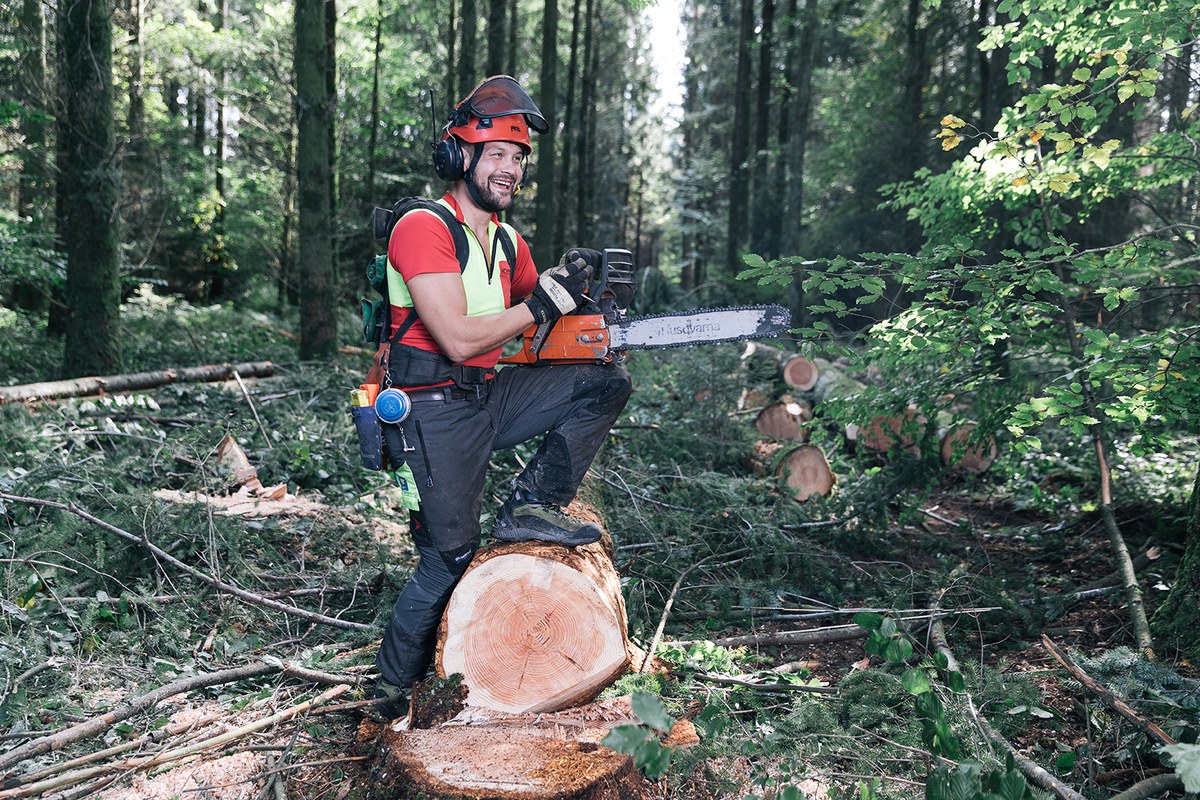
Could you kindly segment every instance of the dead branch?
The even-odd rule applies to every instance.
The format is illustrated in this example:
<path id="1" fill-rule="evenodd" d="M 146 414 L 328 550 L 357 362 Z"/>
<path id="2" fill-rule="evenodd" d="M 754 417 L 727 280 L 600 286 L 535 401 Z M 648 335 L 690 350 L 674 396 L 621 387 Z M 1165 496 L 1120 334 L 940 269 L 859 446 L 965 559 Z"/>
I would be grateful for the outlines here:
<path id="1" fill-rule="evenodd" d="M 728 559 L 745 551 L 738 551 L 730 554 L 723 554 L 715 553 L 690 565 L 681 572 L 670 593 L 666 602 L 657 627 L 648 647 L 640 671 L 644 673 L 648 671 L 653 660 L 655 650 L 661 641 L 669 615 L 685 578 L 694 570 L 706 563 L 719 556 Z"/>
<path id="2" fill-rule="evenodd" d="M 710 640 L 715 644 L 726 647 L 801 644 L 810 644 L 850 640 L 867 637 L 867 630 L 856 625 L 843 625 L 801 630 L 773 632 L 732 637 Z M 675 640 L 675 644 L 690 645 L 706 640 Z"/>
<path id="3" fill-rule="evenodd" d="M 98 377 L 88 377 L 69 380 L 0 387 L 0 404 L 33 400 L 43 400 L 94 395 L 152 388 L 174 383 L 197 382 L 210 382 L 230 379 L 236 374 L 248 377 L 266 377 L 275 374 L 275 365 L 271 362 L 212 365 Z"/>
<path id="4" fill-rule="evenodd" d="M 0 499 L 8 501 L 59 509 L 73 514 L 129 541 L 142 545 L 158 558 L 220 591 L 233 595 L 248 603 L 269 608 L 313 622 L 349 630 L 371 631 L 372 626 L 339 619 L 301 609 L 295 606 L 275 601 L 216 579 L 190 566 L 145 539 L 102 520 L 72 504 L 0 493 Z"/>
<path id="5" fill-rule="evenodd" d="M 761 683 L 699 672 L 693 675 L 698 680 L 719 685 L 740 687 L 762 692 L 773 693 L 804 692 L 832 695 L 839 693 L 837 688 L 828 686 L 801 685 L 785 683 Z"/>
<path id="6" fill-rule="evenodd" d="M 1042 644 L 1052 657 L 1085 687 L 1099 697 L 1106 705 L 1131 722 L 1148 736 L 1164 745 L 1177 744 L 1176 740 L 1154 723 L 1144 718 L 1107 688 L 1100 684 L 1069 658 L 1046 634 L 1042 634 L 1041 639 Z"/>
<path id="7" fill-rule="evenodd" d="M 1184 789 L 1183 781 L 1175 773 L 1165 773 L 1148 778 L 1139 782 L 1110 798 L 1110 800 L 1141 800 L 1170 791 L 1180 791 Z"/>
<path id="8" fill-rule="evenodd" d="M 1031 759 L 1016 750 L 1014 746 L 993 728 L 983 715 L 978 712 L 969 693 L 965 693 L 968 710 L 979 731 L 991 743 L 1006 753 L 1011 754 L 1015 764 L 1030 782 L 1042 789 L 1051 792 L 1063 800 L 1085 800 L 1084 796 L 1062 782 Z M 952 671 L 959 671 L 959 665 L 949 645 L 941 619 L 934 619 L 930 626 L 930 640 L 934 647 L 947 659 L 947 668 Z"/>
<path id="9" fill-rule="evenodd" d="M 47 791 L 73 785 L 111 772 L 143 769 L 180 760 L 194 754 L 218 747 L 293 718 L 350 690 L 349 684 L 341 684 L 316 697 L 264 718 L 224 733 L 178 748 L 139 758 L 128 759 L 67 774 L 48 780 L 0 792 L 0 800 L 9 800 L 41 794 Z"/>
<path id="10" fill-rule="evenodd" d="M 174 695 L 198 689 L 226 684 L 270 674 L 281 670 L 281 666 L 263 663 L 258 663 L 180 679 L 147 693 L 126 701 L 111 711 L 58 732 L 36 739 L 0 756 L 0 770 L 6 770 L 26 759 L 57 750 L 74 743 L 102 734 L 112 726 L 156 705 L 160 702 Z"/>

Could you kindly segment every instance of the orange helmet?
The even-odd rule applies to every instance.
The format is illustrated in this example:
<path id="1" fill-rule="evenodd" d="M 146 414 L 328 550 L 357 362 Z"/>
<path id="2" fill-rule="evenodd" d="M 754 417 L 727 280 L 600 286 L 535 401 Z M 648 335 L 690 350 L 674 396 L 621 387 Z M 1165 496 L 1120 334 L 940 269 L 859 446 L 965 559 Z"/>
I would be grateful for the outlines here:
<path id="1" fill-rule="evenodd" d="M 501 75 L 487 78 L 477 85 L 467 98 L 455 107 L 444 130 L 443 138 L 456 137 L 464 142 L 481 143 L 488 141 L 508 141 L 517 143 L 527 154 L 532 151 L 529 128 L 540 134 L 548 130 L 549 125 L 532 99 L 512 77 Z"/>

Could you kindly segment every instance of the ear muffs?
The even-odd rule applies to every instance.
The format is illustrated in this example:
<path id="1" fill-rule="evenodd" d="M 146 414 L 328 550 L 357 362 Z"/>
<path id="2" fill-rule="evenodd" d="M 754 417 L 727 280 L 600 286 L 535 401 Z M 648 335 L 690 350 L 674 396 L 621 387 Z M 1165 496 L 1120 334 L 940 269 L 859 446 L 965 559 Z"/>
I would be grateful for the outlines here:
<path id="1" fill-rule="evenodd" d="M 466 171 L 464 154 L 459 140 L 454 135 L 432 144 L 432 161 L 435 173 L 440 178 L 447 181 L 455 181 L 464 178 Z"/>

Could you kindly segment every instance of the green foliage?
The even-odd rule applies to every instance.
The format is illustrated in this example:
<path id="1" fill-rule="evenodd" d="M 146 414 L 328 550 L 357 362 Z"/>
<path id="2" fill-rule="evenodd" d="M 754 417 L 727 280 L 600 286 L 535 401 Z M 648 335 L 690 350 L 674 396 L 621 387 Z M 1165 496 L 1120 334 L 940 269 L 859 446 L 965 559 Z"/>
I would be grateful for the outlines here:
<path id="1" fill-rule="evenodd" d="M 602 740 L 602 744 L 620 753 L 633 756 L 635 765 L 649 778 L 656 779 L 662 776 L 671 764 L 671 749 L 661 744 L 658 736 L 669 733 L 674 723 L 660 697 L 647 692 L 633 692 L 631 700 L 634 713 L 642 725 L 618 725 Z"/>
<path id="2" fill-rule="evenodd" d="M 987 769 L 975 762 L 959 763 L 953 767 L 941 766 L 932 772 L 926 781 L 925 800 L 1030 800 L 1038 796 L 1014 763 L 1010 754 L 1003 769 Z"/>

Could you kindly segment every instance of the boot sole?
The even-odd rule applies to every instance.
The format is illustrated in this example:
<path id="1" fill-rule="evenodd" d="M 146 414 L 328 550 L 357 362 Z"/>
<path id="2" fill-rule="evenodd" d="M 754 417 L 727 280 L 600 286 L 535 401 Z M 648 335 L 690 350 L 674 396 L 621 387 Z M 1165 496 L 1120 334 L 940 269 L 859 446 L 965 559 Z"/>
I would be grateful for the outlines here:
<path id="1" fill-rule="evenodd" d="M 573 547 L 594 543 L 600 539 L 599 535 L 593 538 L 573 540 L 568 540 L 548 534 L 543 534 L 527 529 L 519 529 L 511 531 L 503 531 L 495 530 L 491 533 L 493 538 L 502 541 L 508 542 L 539 541 Z"/>

